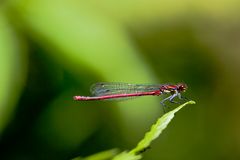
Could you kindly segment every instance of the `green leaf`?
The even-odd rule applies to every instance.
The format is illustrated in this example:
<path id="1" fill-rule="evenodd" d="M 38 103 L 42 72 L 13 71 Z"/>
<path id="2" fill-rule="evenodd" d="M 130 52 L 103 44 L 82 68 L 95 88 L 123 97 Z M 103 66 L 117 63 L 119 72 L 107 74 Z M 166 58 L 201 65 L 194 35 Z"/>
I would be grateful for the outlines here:
<path id="1" fill-rule="evenodd" d="M 137 154 L 142 151 L 143 151 L 149 147 L 152 141 L 158 137 L 167 126 L 173 118 L 175 113 L 177 112 L 186 105 L 189 104 L 195 104 L 195 102 L 194 101 L 190 101 L 183 104 L 171 111 L 165 114 L 161 117 L 159 118 L 155 124 L 153 124 L 149 132 L 146 133 L 144 138 L 140 141 L 136 147 L 130 151 L 130 153 Z"/>
<path id="2" fill-rule="evenodd" d="M 152 141 L 158 137 L 167 126 L 173 118 L 175 113 L 188 104 L 195 104 L 195 102 L 194 101 L 190 101 L 183 104 L 171 111 L 163 115 L 163 116 L 159 118 L 155 124 L 153 124 L 149 132 L 146 133 L 144 138 L 140 141 L 136 147 L 129 152 L 123 152 L 115 157 L 114 158 L 113 160 L 136 160 L 141 159 L 141 152 L 144 152 L 150 145 Z"/>
<path id="3" fill-rule="evenodd" d="M 157 138 L 167 126 L 173 118 L 176 112 L 177 112 L 181 109 L 188 104 L 195 104 L 195 102 L 193 101 L 189 101 L 183 104 L 171 111 L 170 111 L 159 118 L 155 124 L 153 124 L 149 132 L 146 133 L 144 138 L 140 141 L 136 147 L 129 152 L 125 151 L 117 155 L 116 154 L 118 151 L 115 149 L 110 150 L 98 153 L 88 157 L 84 158 L 79 157 L 72 159 L 75 160 L 103 160 L 112 158 L 115 154 L 116 156 L 112 159 L 115 160 L 138 160 L 142 158 L 141 153 L 145 151 L 150 146 L 151 142 Z"/>
<path id="4" fill-rule="evenodd" d="M 71 160 L 106 160 L 111 158 L 116 155 L 119 151 L 118 149 L 110 149 L 112 150 L 103 151 L 87 157 L 85 158 L 77 157 Z"/>
<path id="5" fill-rule="evenodd" d="M 140 155 L 136 155 L 132 153 L 129 153 L 125 151 L 121 153 L 113 158 L 113 160 L 138 160 L 142 158 L 142 156 Z"/>

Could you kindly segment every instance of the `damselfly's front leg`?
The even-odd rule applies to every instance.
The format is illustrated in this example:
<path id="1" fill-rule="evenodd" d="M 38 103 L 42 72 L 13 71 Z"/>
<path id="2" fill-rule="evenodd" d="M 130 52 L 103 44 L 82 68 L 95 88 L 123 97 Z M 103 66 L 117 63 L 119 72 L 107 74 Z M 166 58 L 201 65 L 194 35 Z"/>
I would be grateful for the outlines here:
<path id="1" fill-rule="evenodd" d="M 178 92 L 178 97 L 181 102 L 185 102 L 191 100 L 187 98 L 188 97 L 183 96 L 179 93 Z"/>
<path id="2" fill-rule="evenodd" d="M 180 104 L 180 102 L 174 101 L 174 98 L 178 96 L 180 100 L 181 94 L 177 92 L 175 93 L 170 97 L 169 101 L 172 103 Z"/>
<path id="3" fill-rule="evenodd" d="M 172 100 L 179 94 L 177 93 L 176 93 L 172 95 L 168 97 L 167 97 L 160 102 L 163 106 L 164 112 L 165 114 L 166 110 L 165 112 L 165 107 L 169 109 L 171 108 L 164 103 L 164 102 L 168 100 L 172 103 L 179 103 Z"/>
<path id="4" fill-rule="evenodd" d="M 167 97 L 160 102 L 163 107 L 163 110 L 165 114 L 166 112 L 165 108 L 166 108 L 170 109 L 171 108 L 164 103 L 164 102 L 170 99 L 172 97 L 170 96 L 168 97 Z"/>

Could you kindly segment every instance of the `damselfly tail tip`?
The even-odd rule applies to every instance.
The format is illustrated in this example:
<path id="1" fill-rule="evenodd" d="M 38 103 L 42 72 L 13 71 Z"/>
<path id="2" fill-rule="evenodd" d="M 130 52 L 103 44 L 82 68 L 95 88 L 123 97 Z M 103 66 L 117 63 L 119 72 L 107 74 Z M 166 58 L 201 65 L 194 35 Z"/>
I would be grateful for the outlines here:
<path id="1" fill-rule="evenodd" d="M 73 100 L 77 101 L 82 100 L 82 97 L 80 96 L 73 96 Z"/>

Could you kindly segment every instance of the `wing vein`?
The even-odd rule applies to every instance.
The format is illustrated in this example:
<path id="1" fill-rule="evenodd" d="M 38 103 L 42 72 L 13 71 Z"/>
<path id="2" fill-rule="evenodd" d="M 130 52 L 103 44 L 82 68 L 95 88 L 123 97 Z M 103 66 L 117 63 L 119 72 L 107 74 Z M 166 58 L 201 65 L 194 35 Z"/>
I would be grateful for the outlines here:
<path id="1" fill-rule="evenodd" d="M 113 82 L 109 83 L 107 82 L 100 82 L 102 83 L 97 83 L 93 85 L 92 85 L 90 90 L 92 95 L 97 96 L 111 95 L 116 94 L 121 94 L 134 93 L 145 92 L 154 91 L 159 89 L 161 85 L 151 84 L 133 84 L 117 82 Z"/>

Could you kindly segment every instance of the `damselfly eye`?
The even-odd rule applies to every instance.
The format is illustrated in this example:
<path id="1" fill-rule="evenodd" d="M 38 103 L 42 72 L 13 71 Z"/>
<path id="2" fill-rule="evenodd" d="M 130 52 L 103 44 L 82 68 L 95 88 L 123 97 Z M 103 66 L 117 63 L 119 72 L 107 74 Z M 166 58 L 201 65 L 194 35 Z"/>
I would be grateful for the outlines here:
<path id="1" fill-rule="evenodd" d="M 178 90 L 179 92 L 183 92 L 187 89 L 187 85 L 185 84 L 178 84 Z"/>

